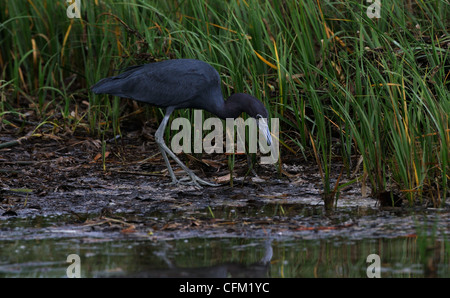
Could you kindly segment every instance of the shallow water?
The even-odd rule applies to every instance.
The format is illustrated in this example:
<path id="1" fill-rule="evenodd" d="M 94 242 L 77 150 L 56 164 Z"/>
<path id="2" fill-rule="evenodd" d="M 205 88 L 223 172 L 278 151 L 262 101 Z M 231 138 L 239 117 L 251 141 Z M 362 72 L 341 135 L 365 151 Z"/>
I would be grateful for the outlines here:
<path id="1" fill-rule="evenodd" d="M 381 277 L 450 277 L 450 251 L 448 239 L 448 214 L 437 212 L 382 212 L 370 209 L 343 208 L 334 214 L 325 214 L 322 207 L 298 204 L 258 204 L 254 203 L 243 206 L 217 206 L 189 212 L 184 211 L 156 211 L 138 215 L 125 214 L 117 221 L 101 221 L 106 219 L 87 214 L 79 221 L 80 215 L 65 215 L 37 216 L 30 218 L 2 218 L 1 225 L 0 277 L 66 277 L 68 265 L 67 257 L 73 253 L 79 256 L 81 277 L 367 277 L 367 268 L 374 263 L 366 258 L 373 253 L 380 257 Z M 134 222 L 134 230 L 130 231 L 126 224 Z"/>
<path id="2" fill-rule="evenodd" d="M 428 267 L 428 259 L 422 260 L 416 239 L 410 238 L 349 240 L 339 239 L 304 240 L 299 239 L 279 240 L 231 238 L 213 239 L 200 238 L 180 239 L 161 242 L 128 240 L 110 241 L 106 239 L 81 238 L 77 239 L 64 238 L 58 239 L 15 241 L 3 241 L 0 256 L 0 277 L 66 277 L 66 270 L 71 263 L 65 262 L 69 254 L 77 254 L 80 258 L 81 277 L 305 277 L 367 277 L 367 268 L 373 262 L 365 262 L 369 254 L 379 254 L 381 261 L 381 277 L 423 277 L 427 276 L 450 277 L 450 269 L 448 261 L 448 250 L 443 242 L 435 241 L 433 254 L 428 257 L 432 259 L 432 265 Z"/>

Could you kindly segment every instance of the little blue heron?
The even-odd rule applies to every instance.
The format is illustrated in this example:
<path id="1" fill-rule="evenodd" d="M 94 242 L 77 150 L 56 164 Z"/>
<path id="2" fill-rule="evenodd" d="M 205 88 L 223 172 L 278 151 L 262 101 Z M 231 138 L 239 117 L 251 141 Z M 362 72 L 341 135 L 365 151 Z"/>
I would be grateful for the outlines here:
<path id="1" fill-rule="evenodd" d="M 185 179 L 177 180 L 170 165 L 167 154 L 174 159 L 189 176 L 191 180 L 188 184 L 216 186 L 215 184 L 205 181 L 194 174 L 165 144 L 163 135 L 170 116 L 175 109 L 192 108 L 205 110 L 223 119 L 230 118 L 236 118 L 243 112 L 256 119 L 258 127 L 266 135 L 267 145 L 271 145 L 271 135 L 266 121 L 268 113 L 262 102 L 250 95 L 242 93 L 233 94 L 225 102 L 221 90 L 220 77 L 217 71 L 209 64 L 198 60 L 188 59 L 176 59 L 129 67 L 122 73 L 116 76 L 105 78 L 96 83 L 91 89 L 95 94 L 107 94 L 132 99 L 166 109 L 165 116 L 155 134 L 155 138 L 166 164 L 173 183 L 183 183 Z"/>

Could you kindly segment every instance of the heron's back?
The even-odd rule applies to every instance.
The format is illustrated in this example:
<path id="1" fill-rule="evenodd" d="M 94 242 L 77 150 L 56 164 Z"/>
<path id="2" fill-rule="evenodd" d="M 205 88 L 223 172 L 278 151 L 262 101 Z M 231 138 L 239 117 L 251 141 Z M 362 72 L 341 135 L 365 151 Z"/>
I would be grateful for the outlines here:
<path id="1" fill-rule="evenodd" d="M 202 61 L 189 59 L 176 59 L 130 67 L 119 75 L 102 79 L 91 88 L 94 93 L 101 94 L 110 94 L 116 96 L 128 98 L 162 107 L 188 108 L 200 108 L 204 109 L 211 104 L 207 102 L 209 97 L 221 94 L 220 85 L 220 77 L 216 70 L 210 65 Z"/>

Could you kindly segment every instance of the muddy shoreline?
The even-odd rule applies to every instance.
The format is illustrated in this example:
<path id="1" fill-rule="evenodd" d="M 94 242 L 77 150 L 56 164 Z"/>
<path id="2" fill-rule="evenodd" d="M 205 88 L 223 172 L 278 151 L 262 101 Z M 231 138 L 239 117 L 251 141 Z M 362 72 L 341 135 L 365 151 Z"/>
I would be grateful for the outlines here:
<path id="1" fill-rule="evenodd" d="M 105 164 L 101 157 L 101 141 L 86 135 L 62 135 L 44 134 L 31 138 L 17 146 L 0 149 L 1 200 L 0 221 L 31 220 L 38 218 L 60 218 L 52 228 L 64 230 L 68 227 L 83 234 L 87 231 L 119 232 L 118 236 L 131 237 L 165 238 L 170 237 L 186 238 L 199 236 L 208 237 L 248 237 L 280 236 L 299 237 L 321 237 L 329 235 L 368 237 L 395 237 L 415 234 L 420 217 L 437 217 L 449 231 L 449 203 L 439 209 L 418 207 L 380 208 L 373 198 L 361 196 L 359 184 L 352 185 L 341 193 L 335 211 L 325 212 L 320 194 L 321 183 L 317 168 L 314 164 L 291 158 L 291 163 L 283 165 L 283 171 L 289 175 L 280 177 L 274 165 L 259 165 L 247 176 L 248 163 L 245 156 L 236 156 L 233 186 L 227 181 L 218 187 L 172 186 L 165 167 L 151 136 L 151 129 L 124 133 L 123 139 L 107 143 Z M 223 180 L 229 174 L 226 156 L 217 155 L 206 158 L 181 156 L 200 177 L 214 181 L 215 177 Z M 13 134 L 3 133 L 0 137 L 2 143 L 16 138 Z M 0 238 L 9 239 L 7 228 L 3 229 Z M 340 173 L 336 168 L 333 183 Z"/>

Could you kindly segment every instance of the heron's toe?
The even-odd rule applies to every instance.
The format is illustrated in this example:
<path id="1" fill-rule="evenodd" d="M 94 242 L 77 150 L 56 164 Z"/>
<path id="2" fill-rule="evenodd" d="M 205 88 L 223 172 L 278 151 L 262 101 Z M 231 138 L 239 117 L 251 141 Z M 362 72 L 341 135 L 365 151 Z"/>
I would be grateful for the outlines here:
<path id="1" fill-rule="evenodd" d="M 194 174 L 190 175 L 188 176 L 190 177 L 184 177 L 178 180 L 179 185 L 180 184 L 189 185 L 193 185 L 201 188 L 203 184 L 203 186 L 208 186 L 215 187 L 220 185 L 218 184 L 212 183 L 207 181 L 200 178 Z"/>

